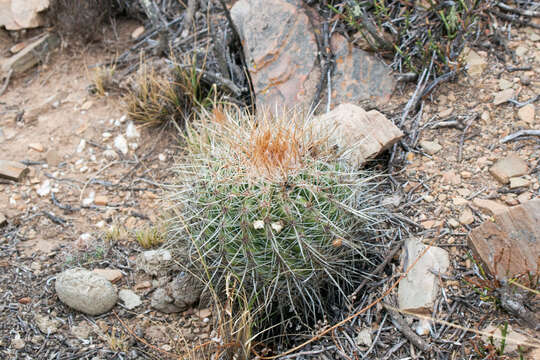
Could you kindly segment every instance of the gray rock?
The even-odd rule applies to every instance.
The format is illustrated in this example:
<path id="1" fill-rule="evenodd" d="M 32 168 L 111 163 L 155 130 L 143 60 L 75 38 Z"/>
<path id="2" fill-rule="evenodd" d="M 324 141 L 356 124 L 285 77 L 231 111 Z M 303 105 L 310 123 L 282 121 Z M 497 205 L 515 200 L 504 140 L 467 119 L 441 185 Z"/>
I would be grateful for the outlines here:
<path id="1" fill-rule="evenodd" d="M 199 302 L 204 288 L 204 285 L 196 278 L 183 272 L 181 272 L 170 282 L 162 288 L 157 289 L 153 294 L 151 300 L 151 306 L 155 309 L 165 313 L 181 312 L 186 310 Z"/>
<path id="2" fill-rule="evenodd" d="M 139 295 L 128 289 L 123 289 L 119 291 L 119 297 L 123 304 L 127 309 L 131 310 L 138 306 L 142 304 L 142 302 L 139 296 Z"/>
<path id="3" fill-rule="evenodd" d="M 93 272 L 82 268 L 76 268 L 62 272 L 57 276 L 55 286 L 58 297 L 65 304 L 74 309 L 90 315 L 100 315 L 112 309 L 116 303 L 118 298 L 116 289 L 109 281 Z"/>
<path id="4" fill-rule="evenodd" d="M 170 266 L 173 264 L 171 252 L 165 249 L 154 250 L 146 251 L 140 254 L 139 255 L 136 260 L 136 265 L 138 269 L 150 275 L 159 276 L 166 275 L 167 272 Z"/>
<path id="5" fill-rule="evenodd" d="M 188 274 L 180 273 L 168 286 L 169 292 L 174 300 L 175 306 L 184 310 L 192 306 L 198 302 L 201 296 L 202 291 L 204 286 L 198 279 Z"/>
<path id="6" fill-rule="evenodd" d="M 155 290 L 151 298 L 151 307 L 155 309 L 164 313 L 174 313 L 183 311 L 184 309 L 177 307 L 174 303 L 174 299 L 169 295 L 165 289 L 160 288 Z"/>
<path id="7" fill-rule="evenodd" d="M 82 339 L 86 339 L 93 333 L 93 329 L 92 328 L 86 321 L 83 321 L 77 325 L 73 325 L 71 328 L 71 335 L 77 338 Z"/>
<path id="8" fill-rule="evenodd" d="M 449 267 L 449 256 L 447 251 L 433 246 L 422 255 L 427 245 L 424 245 L 418 238 L 410 238 L 406 240 L 404 252 L 404 272 L 415 262 L 418 256 L 422 256 L 399 284 L 398 293 L 398 298 L 399 308 L 410 311 L 426 311 L 430 312 L 438 294 L 439 289 L 437 276 L 430 271 L 433 270 L 439 273 L 445 273 Z"/>
<path id="9" fill-rule="evenodd" d="M 439 141 L 420 141 L 420 145 L 425 152 L 430 155 L 432 155 L 438 152 L 442 149 L 442 146 L 437 142 Z"/>
<path id="10" fill-rule="evenodd" d="M 495 94 L 493 102 L 493 104 L 498 105 L 502 104 L 508 101 L 514 97 L 514 90 L 512 89 L 506 89 Z"/>

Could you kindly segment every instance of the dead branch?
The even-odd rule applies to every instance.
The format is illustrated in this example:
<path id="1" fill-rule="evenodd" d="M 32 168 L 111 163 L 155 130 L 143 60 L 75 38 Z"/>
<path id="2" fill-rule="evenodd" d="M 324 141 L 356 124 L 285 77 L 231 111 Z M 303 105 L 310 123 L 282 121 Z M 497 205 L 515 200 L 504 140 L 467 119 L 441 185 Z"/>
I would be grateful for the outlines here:
<path id="1" fill-rule="evenodd" d="M 0 97 L 4 93 L 8 86 L 12 75 L 15 69 L 11 68 L 8 73 L 5 79 L 4 83 L 0 89 Z"/>
<path id="2" fill-rule="evenodd" d="M 509 135 L 504 138 L 500 140 L 500 143 L 504 143 L 515 140 L 520 137 L 527 136 L 540 136 L 540 130 L 532 130 L 528 129 L 526 130 L 521 130 Z"/>
<path id="3" fill-rule="evenodd" d="M 431 352 L 433 350 L 437 351 L 436 347 L 428 343 L 419 336 L 412 330 L 410 328 L 403 317 L 393 309 L 393 307 L 383 302 L 382 304 L 389 314 L 390 314 L 392 322 L 396 328 L 398 330 L 416 347 L 421 350 L 427 353 Z"/>
<path id="4" fill-rule="evenodd" d="M 498 2 L 496 5 L 500 8 L 506 11 L 525 16 L 532 17 L 540 17 L 540 13 L 539 11 L 525 10 L 517 8 L 514 8 L 508 5 L 503 2 Z"/>
<path id="5" fill-rule="evenodd" d="M 501 19 L 516 23 L 517 24 L 521 25 L 530 26 L 537 29 L 540 29 L 540 25 L 534 23 L 529 20 L 523 20 L 519 18 L 519 16 L 502 13 L 496 10 L 490 8 L 489 12 L 497 17 L 501 18 Z"/>
<path id="6" fill-rule="evenodd" d="M 188 0 L 188 2 L 186 10 L 184 26 L 184 30 L 189 32 L 191 27 L 193 23 L 195 13 L 197 10 L 199 6 L 199 0 Z"/>
<path id="7" fill-rule="evenodd" d="M 460 141 L 458 152 L 458 162 L 461 162 L 462 158 L 462 153 L 464 142 L 465 141 L 467 132 L 472 123 L 478 116 L 478 114 L 474 113 L 470 118 L 464 130 L 463 131 Z"/>
<path id="8" fill-rule="evenodd" d="M 528 100 L 524 102 L 518 102 L 518 101 L 513 99 L 509 99 L 508 102 L 510 102 L 515 105 L 519 108 L 523 107 L 536 101 L 540 99 L 540 94 L 537 94 L 537 95 Z"/>

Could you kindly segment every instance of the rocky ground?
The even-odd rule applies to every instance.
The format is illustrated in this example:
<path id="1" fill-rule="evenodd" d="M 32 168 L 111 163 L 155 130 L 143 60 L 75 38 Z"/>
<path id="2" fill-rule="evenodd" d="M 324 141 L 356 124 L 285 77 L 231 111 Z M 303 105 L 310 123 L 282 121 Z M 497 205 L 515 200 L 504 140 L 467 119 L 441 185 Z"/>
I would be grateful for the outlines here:
<path id="1" fill-rule="evenodd" d="M 193 309 L 171 314 L 158 313 L 150 306 L 152 296 L 166 281 L 158 274 L 143 271 L 137 261 L 145 250 L 141 239 L 160 223 L 162 192 L 173 179 L 171 169 L 177 156 L 181 156 L 176 130 L 135 127 L 127 116 L 121 94 L 92 95 L 88 90 L 93 81 L 91 65 L 110 59 L 129 44 L 131 34 L 139 24 L 130 21 L 119 24 L 119 32 L 102 44 L 63 48 L 54 54 L 41 66 L 13 79 L 0 99 L 0 160 L 23 161 L 29 172 L 21 181 L 0 180 L 0 222 L 5 217 L 0 229 L 0 353 L 2 358 L 67 359 L 113 359 L 162 358 L 183 352 L 218 335 L 211 329 L 212 315 L 210 309 Z M 511 30 L 512 40 L 507 46 L 515 52 L 515 61 L 526 69 L 514 71 L 490 49 L 475 48 L 476 70 L 438 87 L 430 96 L 414 129 L 420 129 L 417 146 L 406 155 L 406 166 L 395 177 L 402 186 L 394 200 L 396 208 L 421 227 L 417 237 L 449 252 L 449 270 L 436 275 L 442 291 L 432 315 L 477 330 L 507 322 L 513 330 L 531 338 L 539 337 L 523 320 L 503 310 L 494 300 L 494 286 L 479 277 L 479 267 L 470 255 L 467 233 L 485 221 L 492 221 L 494 215 L 539 197 L 540 137 L 530 136 L 503 143 L 502 139 L 520 129 L 540 130 L 540 114 L 537 101 L 521 107 L 511 100 L 525 102 L 540 94 L 540 37 L 537 30 L 528 27 Z M 85 315 L 66 306 L 55 289 L 60 272 L 78 266 L 97 271 L 123 292 L 113 310 L 97 316 Z M 406 344 L 401 334 L 378 317 L 365 326 L 370 342 L 358 343 L 366 349 L 379 338 L 385 341 L 372 352 L 379 358 L 411 353 L 418 358 L 429 358 Z M 484 358 L 479 352 L 480 336 L 463 330 L 437 340 L 439 345 L 451 343 L 453 347 L 447 358 Z M 387 109 L 401 109 L 415 90 L 413 85 L 399 85 Z M 2 52 L 16 43 L 1 32 Z M 527 305 L 533 312 L 539 310 L 537 294 Z M 434 334 L 419 329 L 422 338 L 429 340 Z M 446 325 L 432 325 L 440 335 Z M 528 351 L 525 356 L 532 359 L 536 356 Z M 492 169 L 502 158 L 507 161 Z"/>

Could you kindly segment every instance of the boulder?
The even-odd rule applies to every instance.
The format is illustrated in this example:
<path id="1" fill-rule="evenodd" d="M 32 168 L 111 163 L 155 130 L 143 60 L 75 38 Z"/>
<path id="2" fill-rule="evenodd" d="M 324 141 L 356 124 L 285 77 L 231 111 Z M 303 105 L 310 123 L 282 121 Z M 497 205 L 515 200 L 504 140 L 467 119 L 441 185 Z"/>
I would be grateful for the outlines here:
<path id="1" fill-rule="evenodd" d="M 382 61 L 371 54 L 352 45 L 341 34 L 333 34 L 331 41 L 331 48 L 336 60 L 335 68 L 332 75 L 331 98 L 332 108 L 336 105 L 343 103 L 364 104 L 368 104 L 380 106 L 388 102 L 394 90 L 396 83 L 391 68 Z"/>
<path id="2" fill-rule="evenodd" d="M 91 271 L 81 268 L 74 268 L 63 272 L 57 275 L 55 287 L 58 296 L 61 301 L 68 306 L 74 309 L 89 315 L 99 315 L 107 312 L 113 308 L 117 301 L 118 297 L 116 288 L 111 283 L 103 277 Z"/>
<path id="3" fill-rule="evenodd" d="M 238 0 L 231 10 L 231 16 L 243 42 L 246 60 L 251 77 L 258 107 L 266 107 L 273 108 L 277 106 L 294 107 L 300 104 L 308 107 L 315 94 L 317 84 L 320 78 L 320 70 L 316 63 L 318 49 L 316 39 L 308 17 L 299 5 L 301 1 L 271 0 Z"/>

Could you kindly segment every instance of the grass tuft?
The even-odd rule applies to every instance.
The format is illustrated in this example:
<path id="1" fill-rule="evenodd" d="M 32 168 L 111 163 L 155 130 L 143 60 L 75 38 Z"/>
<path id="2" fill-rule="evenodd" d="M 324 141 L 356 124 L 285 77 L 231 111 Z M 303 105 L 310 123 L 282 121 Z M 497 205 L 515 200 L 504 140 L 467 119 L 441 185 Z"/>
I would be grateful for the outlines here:
<path id="1" fill-rule="evenodd" d="M 140 246 L 145 249 L 149 249 L 160 245 L 164 243 L 165 239 L 166 231 L 164 227 L 159 225 L 155 225 L 153 226 L 147 226 L 135 232 L 135 237 Z"/>
<path id="2" fill-rule="evenodd" d="M 146 126 L 156 126 L 173 123 L 180 125 L 184 124 L 192 117 L 194 112 L 200 108 L 209 107 L 215 95 L 215 87 L 209 87 L 201 82 L 201 75 L 196 72 L 196 60 L 186 57 L 182 63 L 173 60 L 169 76 L 158 74 L 153 68 L 149 69 L 148 65 L 142 60 L 139 71 L 132 90 L 128 94 L 126 98 L 129 116 L 135 121 Z"/>

